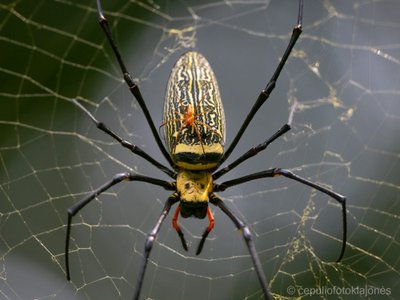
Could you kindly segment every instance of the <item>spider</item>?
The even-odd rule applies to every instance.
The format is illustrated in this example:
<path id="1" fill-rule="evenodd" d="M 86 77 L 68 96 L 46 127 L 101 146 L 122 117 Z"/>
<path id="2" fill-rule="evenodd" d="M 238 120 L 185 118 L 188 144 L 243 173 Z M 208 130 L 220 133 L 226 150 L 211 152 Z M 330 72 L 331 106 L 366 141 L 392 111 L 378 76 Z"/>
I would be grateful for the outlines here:
<path id="1" fill-rule="evenodd" d="M 214 216 L 208 205 L 212 203 L 230 218 L 242 235 L 249 252 L 265 299 L 272 299 L 266 278 L 248 226 L 237 216 L 232 211 L 216 193 L 246 182 L 262 178 L 283 176 L 301 183 L 330 196 L 340 203 L 342 210 L 342 224 L 343 228 L 341 249 L 337 262 L 341 260 L 344 254 L 347 236 L 346 207 L 346 197 L 292 173 L 289 169 L 273 168 L 220 183 L 214 181 L 243 162 L 264 150 L 274 141 L 291 129 L 287 123 L 266 141 L 252 148 L 228 165 L 220 168 L 235 148 L 249 124 L 258 110 L 269 97 L 288 58 L 302 31 L 303 0 L 299 0 L 297 23 L 294 28 L 288 45 L 275 71 L 266 86 L 261 92 L 230 145 L 225 152 L 225 117 L 215 76 L 207 60 L 200 53 L 193 51 L 187 52 L 180 57 L 171 72 L 167 87 L 164 107 L 163 122 L 157 131 L 138 86 L 129 73 L 114 40 L 107 21 L 103 14 L 100 0 L 96 0 L 99 23 L 114 53 L 130 91 L 139 103 L 157 144 L 169 167 L 160 163 L 136 145 L 124 140 L 96 118 L 76 100 L 71 101 L 95 123 L 97 127 L 133 153 L 140 156 L 173 179 L 172 182 L 127 172 L 117 174 L 110 180 L 68 209 L 68 219 L 65 248 L 66 277 L 70 281 L 69 254 L 69 245 L 72 219 L 79 211 L 100 194 L 122 181 L 139 181 L 159 186 L 172 192 L 154 226 L 148 233 L 146 237 L 143 256 L 135 287 L 134 298 L 139 300 L 149 256 L 160 227 L 174 204 L 178 204 L 172 219 L 172 223 L 179 236 L 184 249 L 188 250 L 186 240 L 178 222 L 178 217 L 208 218 L 209 224 L 202 235 L 196 251 L 197 256 L 201 252 L 206 238 L 214 226 Z M 164 128 L 165 138 L 165 147 L 158 131 Z"/>

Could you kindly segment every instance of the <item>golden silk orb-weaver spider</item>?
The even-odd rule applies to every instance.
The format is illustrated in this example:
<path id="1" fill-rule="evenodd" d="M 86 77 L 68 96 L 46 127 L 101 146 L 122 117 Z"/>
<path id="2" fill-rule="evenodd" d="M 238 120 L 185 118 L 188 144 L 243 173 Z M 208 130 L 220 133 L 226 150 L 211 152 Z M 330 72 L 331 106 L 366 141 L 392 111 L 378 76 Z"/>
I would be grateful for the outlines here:
<path id="1" fill-rule="evenodd" d="M 254 245 L 251 232 L 246 224 L 237 216 L 229 208 L 216 193 L 221 192 L 230 187 L 253 180 L 270 177 L 283 176 L 306 185 L 330 196 L 341 204 L 343 233 L 341 250 L 337 262 L 342 259 L 345 249 L 347 232 L 346 215 L 346 201 L 345 197 L 322 186 L 296 175 L 287 169 L 273 168 L 220 183 L 214 182 L 219 178 L 243 162 L 257 154 L 290 129 L 290 124 L 285 124 L 271 137 L 257 146 L 252 148 L 228 165 L 220 168 L 230 155 L 238 143 L 249 124 L 258 110 L 271 94 L 282 70 L 302 30 L 303 0 L 299 0 L 298 20 L 294 28 L 288 45 L 273 75 L 258 97 L 229 147 L 225 150 L 225 121 L 224 112 L 215 75 L 207 60 L 198 52 L 190 51 L 182 55 L 171 72 L 165 99 L 163 121 L 159 128 L 164 130 L 166 147 L 162 141 L 137 84 L 132 80 L 114 40 L 107 21 L 103 14 L 100 1 L 97 0 L 97 9 L 100 24 L 120 66 L 125 81 L 130 91 L 139 103 L 158 146 L 169 166 L 165 166 L 149 155 L 137 146 L 123 139 L 92 115 L 88 110 L 75 100 L 71 101 L 95 123 L 97 127 L 133 153 L 140 156 L 173 179 L 171 182 L 128 172 L 120 173 L 68 209 L 68 218 L 65 249 L 66 277 L 70 281 L 69 250 L 72 218 L 86 205 L 106 190 L 123 181 L 138 181 L 160 186 L 172 192 L 154 226 L 148 233 L 145 241 L 144 252 L 135 287 L 134 298 L 139 300 L 149 256 L 160 227 L 174 204 L 178 204 L 172 219 L 173 226 L 179 235 L 183 248 L 188 251 L 186 240 L 178 222 L 178 217 L 208 218 L 209 224 L 205 230 L 199 243 L 196 254 L 200 254 L 206 239 L 214 225 L 214 218 L 209 206 L 209 202 L 220 208 L 241 232 L 249 252 L 265 299 L 272 299 L 264 271 Z"/>

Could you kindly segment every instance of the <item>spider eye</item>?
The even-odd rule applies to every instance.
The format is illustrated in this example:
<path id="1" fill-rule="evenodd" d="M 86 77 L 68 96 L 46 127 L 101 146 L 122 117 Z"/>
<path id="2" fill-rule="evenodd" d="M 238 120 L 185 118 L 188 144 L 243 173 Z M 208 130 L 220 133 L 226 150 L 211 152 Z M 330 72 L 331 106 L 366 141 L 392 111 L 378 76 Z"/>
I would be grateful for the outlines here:
<path id="1" fill-rule="evenodd" d="M 185 183 L 184 187 L 186 188 L 184 189 L 189 189 L 190 188 L 190 184 L 189 183 Z"/>

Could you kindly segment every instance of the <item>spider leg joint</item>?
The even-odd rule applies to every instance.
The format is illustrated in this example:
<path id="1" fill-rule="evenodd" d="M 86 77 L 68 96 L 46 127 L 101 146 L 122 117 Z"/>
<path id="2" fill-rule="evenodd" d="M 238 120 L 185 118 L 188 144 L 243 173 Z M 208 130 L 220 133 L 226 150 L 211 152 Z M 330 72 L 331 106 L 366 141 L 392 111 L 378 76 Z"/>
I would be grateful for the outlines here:
<path id="1" fill-rule="evenodd" d="M 242 232 L 243 236 L 246 241 L 251 241 L 252 239 L 252 234 L 248 226 L 246 225 L 244 225 L 243 229 L 242 227 Z"/>
<path id="2" fill-rule="evenodd" d="M 149 233 L 146 238 L 145 245 L 145 252 L 149 252 L 152 248 L 155 240 L 155 235 L 153 233 Z"/>

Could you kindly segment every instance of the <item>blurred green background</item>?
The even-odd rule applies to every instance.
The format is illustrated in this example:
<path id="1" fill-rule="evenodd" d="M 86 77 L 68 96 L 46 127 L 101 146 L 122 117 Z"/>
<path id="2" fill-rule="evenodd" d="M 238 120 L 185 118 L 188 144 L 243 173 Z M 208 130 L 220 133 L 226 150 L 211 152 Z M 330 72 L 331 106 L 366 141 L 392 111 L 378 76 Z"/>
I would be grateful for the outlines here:
<path id="1" fill-rule="evenodd" d="M 0 299 L 131 299 L 146 233 L 152 227 L 169 193 L 147 184 L 123 183 L 99 197 L 74 218 L 70 253 L 72 282 L 65 280 L 64 251 L 67 208 L 117 173 L 128 170 L 168 180 L 163 173 L 127 151 L 94 127 L 90 120 L 69 101 L 75 98 L 124 138 L 133 142 L 164 163 L 141 111 L 122 80 L 119 68 L 97 22 L 95 1 L 40 0 L 0 1 Z M 400 26 L 398 1 L 305 1 L 304 12 L 304 31 L 271 97 L 260 110 L 233 154 L 233 158 L 266 139 L 286 122 L 293 103 L 298 103 L 293 118 L 292 130 L 263 153 L 245 163 L 220 180 L 226 180 L 275 166 L 289 168 L 298 174 L 335 190 L 348 197 L 348 246 L 341 264 L 332 263 L 340 252 L 341 227 L 340 208 L 334 200 L 287 179 L 262 180 L 235 187 L 221 194 L 231 208 L 251 226 L 260 258 L 274 296 L 283 298 L 336 299 L 337 295 L 301 295 L 302 288 L 389 288 L 390 295 L 341 294 L 344 299 L 399 299 L 400 154 L 399 132 L 400 126 Z M 202 52 L 214 68 L 225 107 L 228 144 L 273 72 L 287 44 L 297 17 L 297 1 L 103 1 L 103 7 L 128 68 L 139 83 L 156 126 L 161 124 L 165 88 L 169 72 L 180 55 L 190 48 Z M 216 225 L 199 257 L 194 252 L 207 221 L 190 219 L 181 221 L 191 247 L 187 254 L 182 248 L 168 217 L 151 255 L 142 295 L 146 299 L 261 299 L 262 295 L 245 246 L 240 235 L 226 216 L 215 210 Z M 289 285 L 297 287 L 294 295 L 288 292 Z"/>

